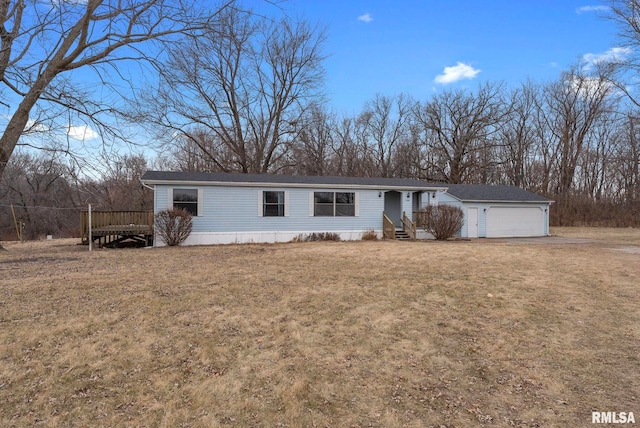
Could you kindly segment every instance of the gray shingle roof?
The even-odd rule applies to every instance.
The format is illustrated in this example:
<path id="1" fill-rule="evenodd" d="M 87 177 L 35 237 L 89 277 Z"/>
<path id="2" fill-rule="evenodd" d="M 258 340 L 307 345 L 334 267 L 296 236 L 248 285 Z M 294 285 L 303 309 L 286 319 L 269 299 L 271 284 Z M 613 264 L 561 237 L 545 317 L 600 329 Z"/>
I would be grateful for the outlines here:
<path id="1" fill-rule="evenodd" d="M 448 188 L 447 193 L 463 201 L 482 201 L 539 202 L 552 202 L 551 200 L 539 195 L 514 186 L 500 185 L 486 185 L 464 184 L 451 184 L 447 186 Z"/>
<path id="2" fill-rule="evenodd" d="M 454 197 L 463 201 L 493 201 L 516 202 L 550 202 L 552 201 L 534 193 L 513 186 L 497 185 L 449 184 L 428 182 L 415 179 L 397 178 L 360 177 L 320 176 L 309 176 L 261 174 L 221 173 L 189 172 L 155 171 L 148 171 L 140 178 L 144 182 L 152 182 L 229 183 L 289 184 L 327 186 L 337 185 L 342 186 L 366 186 L 386 188 L 421 188 L 427 190 L 448 188 L 447 192 Z"/>
<path id="3" fill-rule="evenodd" d="M 141 181 L 168 181 L 191 182 L 253 183 L 298 184 L 325 186 L 335 185 L 374 186 L 409 188 L 445 188 L 446 184 L 438 183 L 430 183 L 422 180 L 399 178 L 359 177 L 278 175 L 272 174 L 215 173 L 191 172 L 148 171 L 141 177 Z"/>

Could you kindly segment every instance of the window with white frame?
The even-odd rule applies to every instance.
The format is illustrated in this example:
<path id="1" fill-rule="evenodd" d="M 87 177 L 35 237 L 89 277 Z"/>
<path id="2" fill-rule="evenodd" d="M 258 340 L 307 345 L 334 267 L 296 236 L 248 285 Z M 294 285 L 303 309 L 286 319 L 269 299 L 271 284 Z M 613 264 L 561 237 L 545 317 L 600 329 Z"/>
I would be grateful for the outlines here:
<path id="1" fill-rule="evenodd" d="M 262 213 L 264 217 L 285 217 L 285 191 L 264 191 L 262 201 L 263 199 L 263 206 Z"/>
<path id="2" fill-rule="evenodd" d="M 198 216 L 198 193 L 199 195 L 198 189 L 190 188 L 173 188 L 172 195 L 172 204 L 173 208 L 177 208 L 186 210 L 191 216 Z"/>
<path id="3" fill-rule="evenodd" d="M 355 192 L 314 192 L 314 216 L 355 216 L 356 214 Z"/>

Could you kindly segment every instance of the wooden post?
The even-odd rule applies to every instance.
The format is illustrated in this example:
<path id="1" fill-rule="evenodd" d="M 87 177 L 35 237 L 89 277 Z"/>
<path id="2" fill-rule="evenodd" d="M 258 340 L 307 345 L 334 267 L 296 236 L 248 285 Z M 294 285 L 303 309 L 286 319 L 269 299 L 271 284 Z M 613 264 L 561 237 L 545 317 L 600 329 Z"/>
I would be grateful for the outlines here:
<path id="1" fill-rule="evenodd" d="M 92 218 L 91 205 L 89 202 L 88 207 L 88 230 L 89 248 L 90 253 L 92 250 Z"/>
<path id="2" fill-rule="evenodd" d="M 17 237 L 19 241 L 22 241 L 21 237 L 20 228 L 17 221 L 14 209 L 13 204 L 11 204 L 11 209 L 13 217 L 14 223 L 16 229 Z"/>

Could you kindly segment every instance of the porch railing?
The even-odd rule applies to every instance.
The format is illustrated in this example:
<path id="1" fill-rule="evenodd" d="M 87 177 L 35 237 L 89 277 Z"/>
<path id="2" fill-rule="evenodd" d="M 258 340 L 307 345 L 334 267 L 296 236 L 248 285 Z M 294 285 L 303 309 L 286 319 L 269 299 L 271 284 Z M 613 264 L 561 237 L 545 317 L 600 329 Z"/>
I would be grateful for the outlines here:
<path id="1" fill-rule="evenodd" d="M 92 240 L 102 236 L 129 235 L 153 235 L 154 217 L 153 211 L 93 211 L 91 216 L 92 230 Z M 82 243 L 86 245 L 89 241 L 89 219 L 87 211 L 80 211 L 80 228 Z"/>
<path id="2" fill-rule="evenodd" d="M 392 220 L 390 220 L 388 216 L 383 212 L 382 217 L 383 215 L 383 238 L 388 239 L 395 239 L 395 226 Z"/>
<path id="3" fill-rule="evenodd" d="M 410 239 L 415 240 L 416 238 L 416 225 L 414 221 L 407 217 L 406 212 L 403 212 L 402 221 L 402 227 L 404 232 L 408 235 Z"/>

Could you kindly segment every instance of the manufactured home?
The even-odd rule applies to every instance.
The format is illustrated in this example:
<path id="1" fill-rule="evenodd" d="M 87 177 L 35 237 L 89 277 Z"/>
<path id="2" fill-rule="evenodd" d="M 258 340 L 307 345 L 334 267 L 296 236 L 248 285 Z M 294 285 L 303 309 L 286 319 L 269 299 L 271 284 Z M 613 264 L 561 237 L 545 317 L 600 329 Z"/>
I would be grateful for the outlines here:
<path id="1" fill-rule="evenodd" d="M 154 212 L 174 207 L 184 208 L 193 215 L 193 229 L 185 245 L 261 242 L 287 242 L 298 236 L 318 232 L 335 232 L 344 240 L 358 240 L 365 232 L 374 231 L 378 236 L 393 238 L 397 234 L 423 240 L 430 236 L 415 226 L 412 214 L 429 205 L 448 204 L 462 207 L 465 217 L 461 237 L 543 236 L 548 234 L 549 207 L 552 201 L 530 192 L 510 186 L 449 185 L 412 179 L 388 178 L 296 176 L 256 174 L 147 171 L 141 179 L 142 183 L 154 190 Z M 155 239 L 156 245 L 163 244 Z"/>

